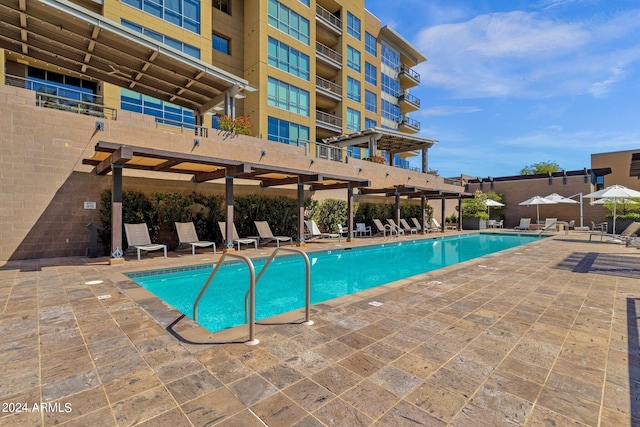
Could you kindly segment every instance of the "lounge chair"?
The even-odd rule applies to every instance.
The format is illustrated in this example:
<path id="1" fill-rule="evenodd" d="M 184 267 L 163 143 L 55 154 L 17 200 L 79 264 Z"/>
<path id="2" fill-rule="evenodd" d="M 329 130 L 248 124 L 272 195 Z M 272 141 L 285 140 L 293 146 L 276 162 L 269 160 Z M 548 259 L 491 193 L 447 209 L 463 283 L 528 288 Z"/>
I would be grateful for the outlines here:
<path id="1" fill-rule="evenodd" d="M 420 221 L 417 218 L 413 217 L 411 219 L 417 229 L 419 230 L 421 227 Z M 432 227 L 429 226 L 428 222 L 425 222 L 423 230 L 423 232 L 428 233 L 432 231 Z"/>
<path id="2" fill-rule="evenodd" d="M 431 221 L 432 226 L 431 227 L 433 231 L 443 231 L 442 227 L 441 226 L 438 221 L 434 218 L 432 218 Z"/>
<path id="3" fill-rule="evenodd" d="M 277 247 L 279 247 L 279 243 L 281 242 L 291 241 L 291 245 L 293 245 L 293 241 L 292 237 L 288 236 L 274 236 L 267 221 L 254 221 L 254 223 L 258 232 L 260 240 L 264 243 L 268 243 L 276 240 Z M 249 236 L 252 238 L 254 236 Z"/>
<path id="4" fill-rule="evenodd" d="M 125 223 L 124 225 L 128 246 L 137 250 L 137 257 L 139 261 L 141 257 L 141 251 L 153 251 L 163 249 L 165 259 L 167 256 L 167 246 L 163 244 L 155 244 L 151 242 L 148 229 L 146 223 L 133 224 Z"/>
<path id="5" fill-rule="evenodd" d="M 205 247 L 212 246 L 215 255 L 217 252 L 216 243 L 209 241 L 201 241 L 198 237 L 195 228 L 194 224 L 191 222 L 176 222 L 175 224 L 177 233 L 179 238 L 179 244 L 186 244 L 191 246 L 192 250 L 192 255 L 196 255 L 195 254 L 196 247 Z"/>
<path id="6" fill-rule="evenodd" d="M 343 226 L 340 224 L 338 224 L 338 234 L 342 237 L 348 237 L 348 227 L 344 226 Z"/>
<path id="7" fill-rule="evenodd" d="M 599 231 L 605 233 L 607 232 L 608 223 L 606 222 L 604 222 L 596 224 L 592 221 L 591 222 L 591 231 Z"/>
<path id="8" fill-rule="evenodd" d="M 544 233 L 546 231 L 551 231 L 555 232 L 557 227 L 557 218 L 547 218 L 546 217 L 545 222 L 544 226 L 537 232 L 540 234 Z"/>
<path id="9" fill-rule="evenodd" d="M 410 226 L 406 220 L 407 219 L 401 218 L 400 221 L 400 223 L 403 228 L 405 232 L 410 232 L 410 234 L 417 234 L 419 228 L 413 227 Z"/>
<path id="10" fill-rule="evenodd" d="M 309 238 L 306 238 L 306 241 L 311 241 L 322 238 L 329 238 L 329 239 L 337 237 L 341 242 L 341 235 L 337 233 L 324 233 L 319 230 L 319 228 L 314 220 L 305 220 L 304 222 L 307 228 L 311 233 Z"/>
<path id="11" fill-rule="evenodd" d="M 496 228 L 503 228 L 504 226 L 504 220 L 496 220 L 495 227 Z"/>
<path id="12" fill-rule="evenodd" d="M 609 237 L 614 240 L 619 240 L 620 243 L 625 242 L 627 246 L 636 246 L 638 239 L 636 235 L 640 229 L 640 222 L 633 222 L 619 234 L 602 232 L 598 233 L 590 233 L 589 240 L 590 242 L 593 235 L 600 236 L 600 242 L 604 236 Z"/>
<path id="13" fill-rule="evenodd" d="M 405 233 L 404 229 L 397 225 L 393 219 L 387 219 L 387 223 L 391 226 L 396 233 L 396 234 L 400 235 L 400 234 L 404 235 Z"/>
<path id="14" fill-rule="evenodd" d="M 387 234 L 387 231 L 390 235 L 393 234 L 394 230 L 389 224 L 382 224 L 382 223 L 379 219 L 375 218 L 374 217 L 373 221 L 375 225 L 378 230 L 379 231 L 375 234 L 376 236 L 382 234 L 385 238 Z"/>
<path id="15" fill-rule="evenodd" d="M 517 226 L 513 228 L 516 230 L 529 230 L 530 222 L 531 222 L 531 218 L 522 218 L 520 220 L 520 224 Z"/>
<path id="16" fill-rule="evenodd" d="M 371 226 L 368 226 L 364 223 L 356 223 L 356 234 L 359 236 L 365 236 L 368 234 L 371 238 L 372 234 L 372 231 Z"/>
<path id="17" fill-rule="evenodd" d="M 237 244 L 239 252 L 240 250 L 240 244 L 254 244 L 256 250 L 258 247 L 258 240 L 254 238 L 240 238 L 234 223 L 233 224 L 233 235 L 232 242 Z M 220 222 L 219 220 L 218 225 L 220 230 L 224 241 L 226 242 L 226 222 Z"/>

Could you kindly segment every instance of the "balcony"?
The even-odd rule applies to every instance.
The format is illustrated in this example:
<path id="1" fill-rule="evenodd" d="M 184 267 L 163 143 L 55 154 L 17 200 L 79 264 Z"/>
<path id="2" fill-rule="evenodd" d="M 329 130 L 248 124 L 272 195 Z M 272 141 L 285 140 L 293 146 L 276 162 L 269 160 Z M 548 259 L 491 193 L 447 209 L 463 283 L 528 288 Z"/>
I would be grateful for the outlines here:
<path id="1" fill-rule="evenodd" d="M 342 86 L 339 85 L 320 76 L 316 76 L 316 93 L 317 95 L 316 104 L 319 108 L 326 109 L 335 108 L 338 102 L 342 102 Z"/>
<path id="2" fill-rule="evenodd" d="M 415 71 L 409 67 L 403 64 L 401 64 L 398 77 L 403 88 L 408 88 L 416 86 L 420 83 L 420 74 Z"/>
<path id="3" fill-rule="evenodd" d="M 317 59 L 333 68 L 338 70 L 342 69 L 342 64 L 343 58 L 341 54 L 327 46 L 319 42 L 316 42 L 316 47 Z"/>
<path id="4" fill-rule="evenodd" d="M 398 98 L 398 102 L 401 112 L 405 113 L 417 110 L 420 108 L 420 99 L 406 91 L 401 93 Z"/>
<path id="5" fill-rule="evenodd" d="M 399 119 L 399 130 L 403 132 L 412 134 L 416 133 L 420 131 L 420 122 L 410 117 L 405 115 L 401 115 Z"/>
<path id="6" fill-rule="evenodd" d="M 334 15 L 330 12 L 324 8 L 319 5 L 316 5 L 316 21 L 324 26 L 323 27 L 331 31 L 337 37 L 342 36 L 342 23 L 341 19 Z"/>
<path id="7" fill-rule="evenodd" d="M 328 131 L 329 136 L 336 136 L 334 135 L 342 133 L 342 118 L 334 115 L 332 115 L 323 111 L 317 110 L 316 113 L 316 127 L 323 130 Z"/>

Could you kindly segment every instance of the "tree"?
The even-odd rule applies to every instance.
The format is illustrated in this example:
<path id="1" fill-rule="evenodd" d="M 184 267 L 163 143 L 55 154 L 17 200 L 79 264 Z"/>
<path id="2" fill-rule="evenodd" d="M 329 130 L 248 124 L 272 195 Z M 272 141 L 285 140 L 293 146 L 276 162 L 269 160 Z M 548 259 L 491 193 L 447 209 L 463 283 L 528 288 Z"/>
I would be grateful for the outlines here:
<path id="1" fill-rule="evenodd" d="M 521 175 L 545 174 L 549 172 L 557 172 L 561 169 L 559 165 L 555 162 L 549 161 L 541 162 L 535 163 L 529 166 L 524 167 L 520 172 L 520 176 Z"/>

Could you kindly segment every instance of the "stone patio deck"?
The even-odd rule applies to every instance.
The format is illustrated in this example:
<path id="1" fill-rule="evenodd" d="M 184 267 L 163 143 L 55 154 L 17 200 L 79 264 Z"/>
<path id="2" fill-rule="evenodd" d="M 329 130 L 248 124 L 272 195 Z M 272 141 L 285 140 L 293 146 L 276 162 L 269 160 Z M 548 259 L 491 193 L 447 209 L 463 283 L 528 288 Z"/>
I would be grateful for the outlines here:
<path id="1" fill-rule="evenodd" d="M 241 344 L 246 328 L 222 335 L 205 335 L 188 318 L 177 321 L 181 315 L 130 281 L 122 272 L 200 263 L 217 259 L 210 253 L 172 255 L 166 260 L 156 253 L 120 266 L 109 266 L 101 259 L 68 258 L 10 262 L 0 268 L 0 425 L 129 426 L 417 426 L 611 426 L 640 425 L 640 352 L 638 326 L 640 290 L 640 250 L 613 244 L 588 242 L 588 233 L 563 234 L 312 307 L 313 326 L 292 324 L 257 327 L 258 346 Z M 201 345 L 184 341 L 231 339 L 239 343 Z M 313 243 L 306 249 L 325 249 L 336 243 Z M 247 256 L 262 255 L 265 249 L 241 251 Z M 354 245 L 374 241 L 360 238 Z M 103 280 L 100 284 L 86 285 L 91 280 Z"/>

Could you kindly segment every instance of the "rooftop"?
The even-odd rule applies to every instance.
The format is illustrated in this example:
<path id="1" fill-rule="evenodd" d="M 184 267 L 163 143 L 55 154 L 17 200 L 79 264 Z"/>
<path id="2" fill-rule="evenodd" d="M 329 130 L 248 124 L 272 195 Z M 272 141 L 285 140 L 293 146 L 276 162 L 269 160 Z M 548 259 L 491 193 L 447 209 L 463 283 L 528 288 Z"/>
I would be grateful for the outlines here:
<path id="1" fill-rule="evenodd" d="M 260 345 L 183 343 L 173 335 L 189 336 L 194 324 L 153 296 L 129 280 L 122 272 L 194 264 L 216 259 L 212 254 L 171 254 L 169 259 L 152 256 L 120 266 L 108 266 L 102 259 L 66 258 L 9 262 L 0 268 L 1 329 L 3 337 L 0 359 L 7 368 L 0 371 L 0 401 L 25 403 L 30 411 L 0 412 L 0 424 L 20 425 L 170 425 L 262 426 L 266 425 L 363 425 L 395 426 L 409 423 L 435 426 L 454 425 L 635 425 L 639 410 L 634 394 L 640 375 L 636 367 L 639 340 L 636 314 L 640 251 L 619 245 L 588 242 L 588 233 L 570 232 L 363 292 L 312 306 L 313 326 L 286 324 L 257 327 Z M 59 411 L 32 411 L 33 404 L 60 404 Z M 249 256 L 264 256 L 265 249 L 241 251 Z M 335 242 L 307 245 L 307 249 L 325 249 Z M 371 242 L 376 239 L 360 239 L 342 246 Z"/>

